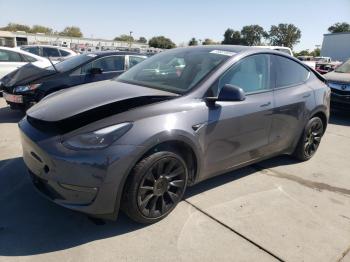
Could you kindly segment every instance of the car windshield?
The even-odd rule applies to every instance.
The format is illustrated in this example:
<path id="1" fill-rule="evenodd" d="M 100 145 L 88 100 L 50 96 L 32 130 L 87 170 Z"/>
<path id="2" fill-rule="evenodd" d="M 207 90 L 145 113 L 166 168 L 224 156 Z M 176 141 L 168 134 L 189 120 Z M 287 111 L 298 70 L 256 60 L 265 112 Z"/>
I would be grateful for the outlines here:
<path id="1" fill-rule="evenodd" d="M 337 68 L 336 67 L 335 72 L 342 73 L 350 73 L 350 59 L 348 60 L 343 64 Z"/>
<path id="2" fill-rule="evenodd" d="M 207 75 L 211 72 L 219 65 L 235 54 L 235 53 L 228 51 L 218 50 L 207 48 L 178 48 L 161 53 L 147 59 L 141 63 L 135 66 L 123 74 L 116 78 L 117 81 L 140 85 L 161 90 L 182 94 L 189 91 Z"/>
<path id="3" fill-rule="evenodd" d="M 74 56 L 56 64 L 55 65 L 56 69 L 60 72 L 66 72 L 75 68 L 81 65 L 86 62 L 91 61 L 89 60 L 95 59 L 93 58 L 97 56 L 94 54 L 82 54 L 84 55 L 80 55 Z M 55 69 L 51 66 L 46 69 L 50 70 L 54 70 Z"/>

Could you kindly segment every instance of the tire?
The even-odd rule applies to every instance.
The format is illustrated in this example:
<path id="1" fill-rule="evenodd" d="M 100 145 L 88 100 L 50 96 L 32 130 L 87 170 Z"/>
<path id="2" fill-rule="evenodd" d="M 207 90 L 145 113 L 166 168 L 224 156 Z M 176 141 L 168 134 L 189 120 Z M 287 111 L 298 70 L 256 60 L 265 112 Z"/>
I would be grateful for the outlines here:
<path id="1" fill-rule="evenodd" d="M 188 168 L 186 163 L 180 155 L 174 152 L 166 151 L 161 151 L 146 157 L 137 164 L 133 169 L 127 181 L 125 189 L 123 193 L 122 208 L 128 217 L 137 222 L 145 224 L 149 224 L 157 222 L 166 217 L 176 206 L 183 197 L 187 185 L 188 175 Z"/>
<path id="2" fill-rule="evenodd" d="M 306 161 L 312 158 L 313 156 L 316 152 L 318 148 L 324 133 L 324 126 L 322 120 L 318 117 L 314 117 L 309 120 L 304 129 L 302 136 L 301 136 L 293 155 L 297 159 L 301 161 Z"/>

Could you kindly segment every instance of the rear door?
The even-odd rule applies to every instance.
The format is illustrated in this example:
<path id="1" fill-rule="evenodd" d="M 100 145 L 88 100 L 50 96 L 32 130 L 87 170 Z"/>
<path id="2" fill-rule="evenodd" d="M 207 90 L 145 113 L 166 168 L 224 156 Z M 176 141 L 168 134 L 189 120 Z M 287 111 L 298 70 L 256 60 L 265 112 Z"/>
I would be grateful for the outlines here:
<path id="1" fill-rule="evenodd" d="M 19 68 L 27 63 L 24 59 L 19 53 L 7 50 L 0 49 L 0 78 L 4 77 L 4 76 L 13 71 Z"/>
<path id="2" fill-rule="evenodd" d="M 226 169 L 227 170 L 260 158 L 266 155 L 269 141 L 270 130 L 272 121 L 273 101 L 273 87 L 271 82 L 270 63 L 270 56 L 265 54 L 259 54 L 244 58 L 220 77 L 217 84 L 211 89 L 212 95 L 216 96 L 221 88 L 226 84 L 234 85 L 243 89 L 246 94 L 246 100 L 237 102 L 217 102 L 217 107 L 208 107 L 208 123 L 206 127 L 201 130 L 203 141 L 205 156 L 205 166 L 203 174 L 203 178 L 211 176 Z"/>
<path id="3" fill-rule="evenodd" d="M 273 64 L 272 68 L 275 73 L 275 79 L 276 85 L 274 91 L 274 102 L 275 106 L 270 138 L 271 150 L 276 151 L 283 151 L 287 149 L 291 146 L 295 139 L 298 139 L 299 135 L 302 131 L 305 123 L 305 119 L 313 108 L 315 107 L 315 102 L 312 89 L 307 85 L 307 81 L 310 75 L 310 71 L 304 66 L 295 61 L 284 56 L 273 55 Z"/>

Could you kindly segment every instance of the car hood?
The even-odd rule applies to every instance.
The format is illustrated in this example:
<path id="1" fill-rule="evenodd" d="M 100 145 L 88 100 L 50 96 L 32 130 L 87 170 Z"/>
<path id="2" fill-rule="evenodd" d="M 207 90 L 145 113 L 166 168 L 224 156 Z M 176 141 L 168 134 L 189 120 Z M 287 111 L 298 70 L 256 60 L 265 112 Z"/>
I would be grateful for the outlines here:
<path id="1" fill-rule="evenodd" d="M 10 73 L 1 79 L 1 81 L 4 87 L 10 87 L 8 88 L 14 87 L 20 85 L 24 85 L 32 83 L 32 82 L 40 79 L 41 78 L 53 75 L 58 73 L 56 71 L 43 68 L 42 69 L 43 64 L 41 63 L 37 64 L 29 63 L 14 71 Z"/>
<path id="2" fill-rule="evenodd" d="M 177 94 L 136 85 L 128 84 L 112 80 L 102 81 L 78 86 L 51 94 L 42 100 L 27 111 L 27 119 L 34 125 L 45 128 L 54 127 L 61 133 L 67 132 L 83 126 L 106 117 L 120 113 L 134 108 L 169 99 L 178 96 Z"/>
<path id="3" fill-rule="evenodd" d="M 340 73 L 332 71 L 333 72 L 328 73 L 324 75 L 323 75 L 326 80 L 329 81 L 345 83 L 350 83 L 350 73 Z"/>

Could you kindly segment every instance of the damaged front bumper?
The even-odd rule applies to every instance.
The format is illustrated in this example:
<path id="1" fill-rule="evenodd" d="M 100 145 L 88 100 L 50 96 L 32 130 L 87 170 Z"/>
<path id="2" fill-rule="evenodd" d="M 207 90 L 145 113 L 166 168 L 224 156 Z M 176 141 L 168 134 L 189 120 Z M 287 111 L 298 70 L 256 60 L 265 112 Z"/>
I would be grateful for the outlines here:
<path id="1" fill-rule="evenodd" d="M 130 145 L 113 145 L 103 150 L 87 151 L 76 151 L 65 148 L 62 144 L 59 136 L 54 136 L 44 133 L 30 125 L 25 117 L 19 124 L 21 136 L 24 162 L 28 168 L 30 176 L 36 188 L 47 198 L 61 206 L 88 214 L 92 216 L 110 219 L 116 219 L 118 212 L 121 193 L 126 177 L 134 163 L 136 156 L 141 149 L 141 147 Z"/>

